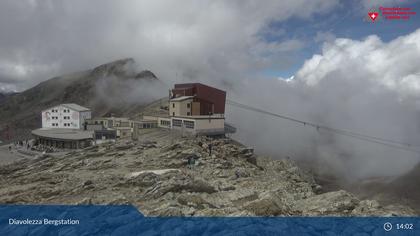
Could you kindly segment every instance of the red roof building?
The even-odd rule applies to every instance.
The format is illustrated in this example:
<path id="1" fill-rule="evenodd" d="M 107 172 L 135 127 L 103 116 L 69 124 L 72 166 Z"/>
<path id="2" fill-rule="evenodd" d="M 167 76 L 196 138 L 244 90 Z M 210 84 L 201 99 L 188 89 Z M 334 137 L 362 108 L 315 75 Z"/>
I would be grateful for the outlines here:
<path id="1" fill-rule="evenodd" d="M 194 115 L 203 115 L 224 114 L 225 112 L 226 92 L 222 90 L 209 86 L 199 83 L 187 83 L 183 84 L 175 84 L 175 86 L 172 90 L 171 99 L 179 100 L 183 98 L 192 98 L 192 103 L 188 106 L 190 109 L 187 114 Z"/>

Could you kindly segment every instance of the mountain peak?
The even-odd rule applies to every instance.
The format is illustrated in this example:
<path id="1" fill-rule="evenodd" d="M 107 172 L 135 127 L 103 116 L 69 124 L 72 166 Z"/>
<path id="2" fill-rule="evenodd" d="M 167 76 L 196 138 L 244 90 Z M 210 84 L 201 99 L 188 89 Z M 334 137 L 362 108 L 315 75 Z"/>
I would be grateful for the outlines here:
<path id="1" fill-rule="evenodd" d="M 148 70 L 139 71 L 135 61 L 133 58 L 126 58 L 103 64 L 94 68 L 91 73 L 91 76 L 98 78 L 102 77 L 115 76 L 121 78 L 125 78 L 146 79 L 153 79 L 151 80 L 157 79 L 156 75 L 152 72 Z"/>
<path id="2" fill-rule="evenodd" d="M 128 77 L 134 77 L 135 73 L 133 73 L 135 64 L 135 60 L 131 58 L 124 58 L 126 59 L 122 59 L 107 63 L 96 67 L 92 70 L 91 75 L 97 77 L 105 77 L 115 75 L 113 76 Z"/>

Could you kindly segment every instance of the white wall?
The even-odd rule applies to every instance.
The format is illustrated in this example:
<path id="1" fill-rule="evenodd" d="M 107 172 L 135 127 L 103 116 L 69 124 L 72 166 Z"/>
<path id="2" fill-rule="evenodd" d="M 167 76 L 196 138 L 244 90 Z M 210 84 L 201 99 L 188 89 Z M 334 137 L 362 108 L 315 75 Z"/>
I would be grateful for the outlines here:
<path id="1" fill-rule="evenodd" d="M 61 105 L 59 105 L 46 110 L 42 111 L 42 128 L 62 128 L 75 129 L 79 129 L 83 128 L 83 124 L 85 120 L 91 118 L 91 112 L 89 111 L 79 112 L 68 108 Z"/>
<path id="2" fill-rule="evenodd" d="M 188 111 L 190 116 L 191 115 L 192 109 L 192 99 L 184 99 L 186 100 L 178 101 L 170 101 L 169 106 L 169 115 L 172 116 L 175 114 L 175 116 L 188 116 Z M 190 106 L 188 109 L 188 105 L 186 104 L 190 104 Z"/>
<path id="3" fill-rule="evenodd" d="M 197 119 L 195 125 L 195 130 L 201 130 L 218 129 L 224 129 L 224 119 Z"/>
<path id="4" fill-rule="evenodd" d="M 218 131 L 224 131 L 224 119 L 196 119 L 190 118 L 172 117 L 171 123 L 172 123 L 172 128 L 175 129 L 184 131 L 192 133 L 204 133 L 207 131 L 211 132 Z M 184 121 L 189 121 L 194 122 L 194 129 L 188 128 L 185 125 Z M 174 124 L 173 120 L 180 120 L 183 122 L 181 126 L 181 127 L 173 125 Z"/>

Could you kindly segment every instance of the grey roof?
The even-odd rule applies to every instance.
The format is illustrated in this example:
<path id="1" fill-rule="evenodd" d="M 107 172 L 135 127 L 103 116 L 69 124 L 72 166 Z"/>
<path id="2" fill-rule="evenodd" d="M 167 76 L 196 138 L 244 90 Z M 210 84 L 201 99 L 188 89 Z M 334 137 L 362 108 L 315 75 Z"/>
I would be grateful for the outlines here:
<path id="1" fill-rule="evenodd" d="M 77 140 L 92 139 L 93 137 L 93 131 L 87 131 L 76 129 L 53 128 L 52 128 L 42 128 L 31 131 L 33 132 L 31 133 L 36 136 L 53 139 L 62 140 Z"/>
<path id="2" fill-rule="evenodd" d="M 71 103 L 67 104 L 60 104 L 63 106 L 73 110 L 81 112 L 84 111 L 90 111 L 90 109 L 79 105 L 74 103 Z"/>
<path id="3" fill-rule="evenodd" d="M 171 101 L 181 101 L 195 97 L 193 96 L 180 96 L 182 97 L 178 97 L 171 99 L 169 100 Z"/>

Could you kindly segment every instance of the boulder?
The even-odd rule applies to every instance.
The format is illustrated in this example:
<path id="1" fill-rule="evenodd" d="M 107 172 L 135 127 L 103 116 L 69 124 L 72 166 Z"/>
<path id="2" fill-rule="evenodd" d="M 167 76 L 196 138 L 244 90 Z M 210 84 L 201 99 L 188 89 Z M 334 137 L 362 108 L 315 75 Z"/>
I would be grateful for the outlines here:
<path id="1" fill-rule="evenodd" d="M 259 195 L 258 199 L 245 204 L 244 209 L 253 213 L 258 216 L 270 216 L 287 215 L 291 215 L 291 207 L 285 202 L 283 197 L 278 192 L 272 191 L 274 192 L 266 192 Z"/>
<path id="2" fill-rule="evenodd" d="M 359 203 L 359 200 L 353 195 L 343 190 L 338 191 L 325 193 L 319 195 L 315 195 L 311 197 L 297 201 L 295 205 L 295 209 L 300 212 L 304 215 L 314 215 L 312 216 L 321 215 L 349 215 L 356 207 Z"/>

